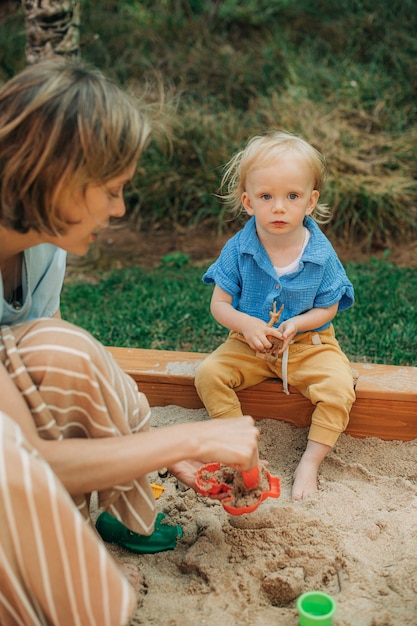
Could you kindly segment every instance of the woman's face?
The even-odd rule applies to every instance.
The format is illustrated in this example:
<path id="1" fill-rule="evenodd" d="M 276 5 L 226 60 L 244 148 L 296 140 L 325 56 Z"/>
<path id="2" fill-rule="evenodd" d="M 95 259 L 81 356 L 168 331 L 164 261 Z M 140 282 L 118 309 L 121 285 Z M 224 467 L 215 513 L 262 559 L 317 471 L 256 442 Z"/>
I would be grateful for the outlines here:
<path id="1" fill-rule="evenodd" d="M 90 245 L 96 240 L 99 231 L 108 227 L 110 218 L 121 217 L 125 214 L 125 206 L 123 196 L 123 188 L 132 178 L 136 168 L 135 163 L 123 173 L 109 180 L 105 183 L 89 185 L 86 190 L 70 191 L 63 194 L 59 203 L 59 210 L 61 218 L 66 221 L 68 225 L 65 233 L 59 236 L 48 237 L 47 241 L 54 244 L 68 252 L 79 255 L 83 255 L 87 253 Z"/>

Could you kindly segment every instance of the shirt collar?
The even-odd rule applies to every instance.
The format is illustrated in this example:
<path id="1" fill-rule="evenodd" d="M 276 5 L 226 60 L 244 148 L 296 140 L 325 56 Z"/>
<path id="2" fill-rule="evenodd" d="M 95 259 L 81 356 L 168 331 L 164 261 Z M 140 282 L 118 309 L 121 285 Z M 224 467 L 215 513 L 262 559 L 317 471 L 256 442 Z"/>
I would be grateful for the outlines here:
<path id="1" fill-rule="evenodd" d="M 310 232 L 310 238 L 301 258 L 301 262 L 310 262 L 319 265 L 324 265 L 327 254 L 325 254 L 328 248 L 328 241 L 313 218 L 307 216 L 304 220 L 304 225 Z M 252 216 L 243 228 L 241 232 L 240 243 L 240 253 L 252 255 L 259 266 L 265 269 L 271 269 L 272 265 L 266 252 L 257 235 L 256 228 L 255 218 Z"/>

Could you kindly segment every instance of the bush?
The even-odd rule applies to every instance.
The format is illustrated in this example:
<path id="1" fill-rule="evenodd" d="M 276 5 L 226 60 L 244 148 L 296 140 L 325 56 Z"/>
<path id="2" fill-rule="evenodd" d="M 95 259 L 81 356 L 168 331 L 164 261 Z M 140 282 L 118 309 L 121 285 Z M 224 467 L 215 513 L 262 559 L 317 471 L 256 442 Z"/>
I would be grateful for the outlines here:
<path id="1" fill-rule="evenodd" d="M 136 228 L 184 226 L 203 222 L 216 230 L 235 229 L 216 196 L 223 164 L 254 135 L 279 127 L 302 135 L 326 155 L 330 171 L 323 199 L 334 209 L 334 218 L 326 230 L 333 238 L 354 239 L 373 249 L 416 237 L 417 217 L 416 159 L 417 13 L 411 0 L 314 0 L 250 0 L 244 3 L 234 0 L 122 0 L 82 0 L 82 50 L 83 58 L 106 71 L 124 86 L 160 79 L 180 97 L 173 122 L 172 152 L 165 151 L 156 140 L 143 157 L 131 190 L 127 194 L 128 211 Z M 15 19 L 7 22 L 2 22 L 11 50 L 21 41 L 22 23 Z M 22 55 L 16 55 L 16 65 L 11 67 L 12 55 L 3 51 L 1 69 L 4 75 L 20 69 Z"/>

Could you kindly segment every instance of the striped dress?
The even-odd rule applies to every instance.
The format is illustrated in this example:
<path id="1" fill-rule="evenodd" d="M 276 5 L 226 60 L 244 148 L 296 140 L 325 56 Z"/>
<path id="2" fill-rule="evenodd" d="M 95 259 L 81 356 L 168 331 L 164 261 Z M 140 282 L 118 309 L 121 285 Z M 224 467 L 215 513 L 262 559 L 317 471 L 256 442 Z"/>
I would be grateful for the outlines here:
<path id="1" fill-rule="evenodd" d="M 18 624 L 35 626 L 43 624 L 92 626 L 96 624 L 113 626 L 125 624 L 134 607 L 134 593 L 97 536 L 89 517 L 91 493 L 71 498 L 45 461 L 26 443 L 20 429 L 10 418 L 1 413 L 0 426 L 0 582 L 0 625 Z M 45 439 L 118 437 L 150 428 L 150 409 L 145 396 L 138 391 L 135 382 L 121 370 L 106 349 L 87 332 L 60 319 L 41 319 L 10 327 L 0 326 L 0 360 L 29 407 L 40 436 Z M 151 534 L 155 518 L 155 501 L 146 475 L 98 493 L 99 506 L 106 509 L 134 531 L 143 534 Z M 103 464 L 112 460 L 105 458 Z"/>

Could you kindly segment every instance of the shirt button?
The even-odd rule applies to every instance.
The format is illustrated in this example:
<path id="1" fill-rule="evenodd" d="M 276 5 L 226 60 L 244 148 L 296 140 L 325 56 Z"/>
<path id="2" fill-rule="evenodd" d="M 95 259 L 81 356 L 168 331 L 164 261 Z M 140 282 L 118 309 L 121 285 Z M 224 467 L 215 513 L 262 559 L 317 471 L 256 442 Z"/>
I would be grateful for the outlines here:
<path id="1" fill-rule="evenodd" d="M 280 284 L 277 284 L 276 287 L 277 290 L 281 289 L 280 288 Z"/>

